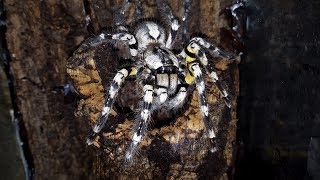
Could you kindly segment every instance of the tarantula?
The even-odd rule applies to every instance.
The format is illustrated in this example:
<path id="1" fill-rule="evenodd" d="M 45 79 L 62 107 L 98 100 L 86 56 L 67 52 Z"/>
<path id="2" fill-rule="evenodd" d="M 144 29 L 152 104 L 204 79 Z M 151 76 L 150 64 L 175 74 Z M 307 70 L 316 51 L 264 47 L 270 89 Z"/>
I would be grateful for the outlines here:
<path id="1" fill-rule="evenodd" d="M 215 138 L 214 125 L 210 117 L 203 70 L 207 73 L 219 90 L 225 102 L 226 106 L 231 107 L 231 103 L 228 92 L 223 86 L 212 63 L 207 58 L 207 53 L 214 57 L 220 57 L 232 60 L 235 56 L 219 48 L 214 44 L 201 37 L 193 37 L 184 47 L 178 55 L 173 52 L 173 46 L 175 42 L 180 25 L 178 20 L 172 12 L 168 3 L 163 0 L 157 0 L 157 5 L 163 17 L 163 24 L 153 20 L 140 20 L 132 29 L 127 27 L 124 23 L 124 14 L 128 7 L 129 1 L 125 0 L 120 11 L 115 17 L 115 31 L 111 33 L 108 31 L 103 31 L 97 36 L 90 39 L 88 45 L 92 47 L 107 43 L 112 46 L 116 46 L 128 54 L 127 66 L 117 71 L 112 81 L 109 89 L 106 95 L 105 101 L 98 121 L 94 124 L 92 133 L 87 140 L 88 145 L 93 143 L 92 137 L 101 131 L 105 124 L 112 109 L 117 94 L 127 78 L 132 76 L 136 77 L 136 82 L 143 90 L 143 96 L 140 106 L 140 110 L 135 121 L 134 132 L 130 145 L 125 155 L 125 160 L 130 161 L 134 156 L 150 124 L 153 112 L 164 107 L 171 109 L 180 109 L 186 101 L 188 93 L 187 90 L 188 86 L 195 84 L 199 99 L 199 104 L 203 120 L 208 137 L 212 146 L 211 151 L 215 151 Z M 185 28 L 183 32 L 185 36 Z"/>

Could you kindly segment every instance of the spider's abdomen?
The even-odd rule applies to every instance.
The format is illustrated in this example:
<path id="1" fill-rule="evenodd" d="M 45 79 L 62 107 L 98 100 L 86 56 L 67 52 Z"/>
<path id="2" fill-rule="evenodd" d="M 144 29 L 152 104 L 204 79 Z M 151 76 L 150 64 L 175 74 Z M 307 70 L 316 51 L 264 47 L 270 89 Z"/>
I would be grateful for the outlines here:
<path id="1" fill-rule="evenodd" d="M 155 22 L 151 21 L 145 21 L 141 23 L 140 23 L 136 29 L 135 30 L 134 34 L 138 43 L 138 48 L 140 49 L 144 49 L 151 43 L 158 43 L 162 45 L 160 46 L 165 46 L 166 37 L 166 33 L 165 30 L 163 26 Z"/>

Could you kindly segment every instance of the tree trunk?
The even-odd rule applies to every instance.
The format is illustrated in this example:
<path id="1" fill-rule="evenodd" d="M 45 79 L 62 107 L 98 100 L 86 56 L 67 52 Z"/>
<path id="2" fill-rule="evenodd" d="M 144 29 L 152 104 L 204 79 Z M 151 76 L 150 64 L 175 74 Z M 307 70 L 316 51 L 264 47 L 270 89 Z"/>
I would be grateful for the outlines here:
<path id="1" fill-rule="evenodd" d="M 25 129 L 35 171 L 34 175 L 35 179 L 87 179 L 126 178 L 139 177 L 143 179 L 162 178 L 172 179 L 179 178 L 188 178 L 193 179 L 202 178 L 223 179 L 232 178 L 235 147 L 236 123 L 236 98 L 238 94 L 239 81 L 237 64 L 222 60 L 215 65 L 221 71 L 219 75 L 223 80 L 233 96 L 233 105 L 232 109 L 226 108 L 215 87 L 210 88 L 209 101 L 217 132 L 219 150 L 213 154 L 208 152 L 208 147 L 203 140 L 203 127 L 197 101 L 196 92 L 191 98 L 190 104 L 179 118 L 164 125 L 157 125 L 148 132 L 147 138 L 143 141 L 140 154 L 135 163 L 127 167 L 123 167 L 123 152 L 131 137 L 132 118 L 123 117 L 119 112 L 114 112 L 112 119 L 119 121 L 113 129 L 119 134 L 104 132 L 96 139 L 95 146 L 88 147 L 85 143 L 86 138 L 104 100 L 102 92 L 107 88 L 105 83 L 108 70 L 114 71 L 113 59 L 109 58 L 103 63 L 95 60 L 91 62 L 84 61 L 91 69 L 86 66 L 74 66 L 67 71 L 67 60 L 81 43 L 91 32 L 87 32 L 86 19 L 87 15 L 91 18 L 94 31 L 111 24 L 114 10 L 120 7 L 121 2 L 115 1 L 85 0 L 80 2 L 75 0 L 62 1 L 16 0 L 4 0 L 7 13 L 7 28 L 6 37 L 12 60 L 11 64 L 15 82 L 18 104 Z M 229 29 L 227 21 L 219 14 L 222 9 L 231 4 L 233 0 L 214 0 L 192 1 L 190 16 L 188 20 L 188 35 L 198 32 L 203 33 L 233 51 L 238 51 L 232 48 L 229 42 L 221 38 L 221 34 Z M 88 97 L 78 96 L 79 101 L 72 101 L 65 94 L 63 87 L 69 82 L 69 74 L 77 89 L 80 81 L 73 76 L 75 71 L 83 77 L 95 78 L 96 81 L 89 86 L 84 85 L 82 90 L 89 92 L 91 88 L 97 90 Z M 154 1 L 142 1 L 145 17 L 157 17 L 157 9 Z M 183 1 L 170 1 L 173 10 L 180 20 L 183 15 Z M 129 7 L 127 20 L 129 24 L 133 21 L 133 8 Z M 102 76 L 102 71 L 97 71 L 102 65 L 106 76 Z M 180 139 L 173 141 L 178 135 Z"/>

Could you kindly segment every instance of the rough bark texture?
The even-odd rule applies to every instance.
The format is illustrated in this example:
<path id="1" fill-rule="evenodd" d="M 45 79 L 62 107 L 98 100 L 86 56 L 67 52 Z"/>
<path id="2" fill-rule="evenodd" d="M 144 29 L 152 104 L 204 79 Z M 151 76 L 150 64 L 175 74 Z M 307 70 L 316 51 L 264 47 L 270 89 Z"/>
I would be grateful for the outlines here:
<path id="1" fill-rule="evenodd" d="M 63 3 L 56 1 L 13 1 L 9 0 L 5 2 L 7 14 L 7 35 L 8 47 L 11 54 L 12 62 L 11 64 L 14 75 L 20 111 L 28 137 L 28 143 L 30 148 L 35 169 L 35 179 L 72 179 L 75 177 L 86 177 L 92 165 L 87 149 L 84 145 L 83 141 L 85 132 L 81 121 L 73 117 L 73 110 L 69 104 L 65 103 L 64 97 L 64 93 L 61 88 L 66 82 L 66 60 L 75 48 L 75 46 L 81 42 L 85 34 L 84 23 L 83 4 L 76 1 L 67 1 Z"/>
<path id="2" fill-rule="evenodd" d="M 68 71 L 74 82 L 76 78 L 72 77 L 72 70 L 78 71 L 83 79 L 75 82 L 76 88 L 89 77 L 92 87 L 84 86 L 82 94 L 88 93 L 96 101 L 89 101 L 87 97 L 78 102 L 84 109 L 77 109 L 78 118 L 73 115 L 77 105 L 65 97 L 62 87 L 67 83 L 67 60 L 81 43 L 88 35 L 85 24 L 86 11 L 91 18 L 95 30 L 111 25 L 113 8 L 119 8 L 119 2 L 92 0 L 81 2 L 75 0 L 61 1 L 45 1 L 31 0 L 27 1 L 13 0 L 6 0 L 8 30 L 6 35 L 11 55 L 19 106 L 28 137 L 28 141 L 35 170 L 35 179 L 81 179 L 126 178 L 139 177 L 144 179 L 161 178 L 188 178 L 192 179 L 203 178 L 227 179 L 232 176 L 233 167 L 236 124 L 236 98 L 232 99 L 234 105 L 231 110 L 225 107 L 217 91 L 214 87 L 210 89 L 210 102 L 213 116 L 217 125 L 219 152 L 209 155 L 207 144 L 200 145 L 203 141 L 203 128 L 201 118 L 197 104 L 197 97 L 194 95 L 185 113 L 174 122 L 151 129 L 149 135 L 142 144 L 142 151 L 136 163 L 129 167 L 123 168 L 123 153 L 131 136 L 131 119 L 126 119 L 115 112 L 113 119 L 122 123 L 116 123 L 115 131 L 120 133 L 115 135 L 107 132 L 101 134 L 100 139 L 95 144 L 101 148 L 93 146 L 88 148 L 85 144 L 86 137 L 91 128 L 90 125 L 98 118 L 94 114 L 102 107 L 104 86 L 104 78 L 97 69 L 102 66 L 106 66 L 104 71 L 117 68 L 110 65 L 109 61 L 103 63 L 96 61 L 83 61 L 84 66 L 74 66 Z M 220 28 L 228 25 L 219 14 L 222 9 L 233 2 L 229 0 L 213 1 L 203 0 L 199 2 L 192 1 L 189 24 L 189 32 L 201 32 L 220 43 Z M 215 66 L 221 71 L 220 75 L 235 98 L 238 93 L 238 72 L 236 64 L 230 64 L 223 60 Z M 157 9 L 154 1 L 143 1 L 145 17 L 153 17 L 157 15 Z M 171 5 L 176 15 L 181 19 L 183 11 L 183 1 L 171 1 Z M 191 129 L 196 132 L 180 141 L 173 138 L 179 134 L 183 136 Z M 132 22 L 133 10 L 129 8 L 128 23 Z M 93 108 L 87 108 L 92 105 L 87 103 L 93 103 Z M 90 93 L 90 88 L 96 90 Z M 106 49 L 105 54 L 110 52 Z"/>

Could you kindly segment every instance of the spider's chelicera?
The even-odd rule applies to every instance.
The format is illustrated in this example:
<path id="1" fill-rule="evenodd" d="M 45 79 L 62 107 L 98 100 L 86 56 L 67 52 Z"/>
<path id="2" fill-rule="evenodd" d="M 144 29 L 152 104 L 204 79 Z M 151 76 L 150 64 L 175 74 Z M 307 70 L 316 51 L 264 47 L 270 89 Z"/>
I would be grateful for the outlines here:
<path id="1" fill-rule="evenodd" d="M 106 95 L 106 99 L 102 109 L 100 117 L 93 127 L 93 134 L 99 133 L 105 125 L 114 103 L 116 97 L 120 89 L 127 77 L 135 76 L 137 84 L 143 88 L 143 96 L 138 116 L 135 121 L 134 131 L 130 145 L 125 155 L 125 160 L 129 161 L 133 158 L 139 147 L 139 144 L 145 135 L 151 120 L 152 113 L 162 107 L 165 106 L 171 109 L 180 109 L 187 99 L 187 89 L 189 85 L 195 84 L 199 99 L 199 105 L 207 134 L 211 144 L 211 151 L 215 151 L 215 140 L 216 136 L 213 122 L 210 118 L 208 103 L 205 84 L 204 74 L 207 73 L 219 90 L 227 106 L 231 108 L 231 102 L 227 91 L 222 85 L 217 74 L 212 62 L 207 59 L 206 52 L 215 57 L 220 57 L 233 60 L 234 56 L 230 53 L 228 53 L 219 48 L 214 44 L 201 37 L 194 37 L 188 42 L 178 55 L 172 51 L 180 25 L 178 20 L 173 14 L 168 4 L 162 0 L 157 0 L 158 7 L 163 17 L 164 24 L 171 28 L 166 28 L 163 24 L 156 21 L 148 20 L 141 20 L 134 28 L 134 30 L 128 29 L 123 22 L 123 15 L 127 8 L 129 2 L 125 1 L 118 15 L 115 19 L 116 27 L 116 31 L 112 33 L 105 31 L 96 36 L 89 41 L 89 46 L 96 46 L 105 43 L 114 44 L 118 43 L 123 49 L 127 49 L 131 64 L 123 69 L 118 70 L 112 81 L 109 89 Z M 93 143 L 92 136 L 86 140 L 89 145 Z"/>

